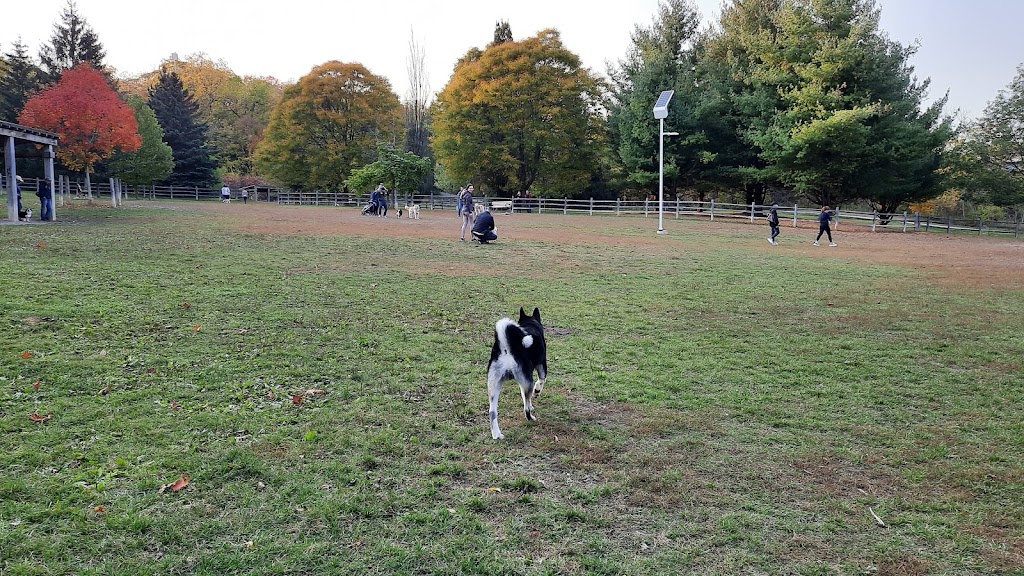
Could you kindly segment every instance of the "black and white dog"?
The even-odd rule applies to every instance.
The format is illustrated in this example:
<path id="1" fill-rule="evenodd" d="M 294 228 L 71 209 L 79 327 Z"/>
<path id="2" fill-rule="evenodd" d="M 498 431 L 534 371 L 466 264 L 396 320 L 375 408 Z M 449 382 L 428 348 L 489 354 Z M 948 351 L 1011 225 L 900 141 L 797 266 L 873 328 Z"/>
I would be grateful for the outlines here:
<path id="1" fill-rule="evenodd" d="M 504 317 L 495 324 L 495 338 L 488 366 L 488 389 L 490 405 L 489 415 L 492 439 L 503 439 L 498 422 L 497 406 L 503 383 L 514 379 L 519 384 L 523 400 L 525 417 L 529 420 L 536 420 L 533 411 L 532 400 L 541 394 L 547 377 L 546 347 L 539 309 L 535 308 L 531 317 L 527 315 L 521 307 L 518 323 Z M 533 378 L 534 370 L 540 378 L 535 382 Z"/>
<path id="2" fill-rule="evenodd" d="M 33 215 L 33 211 L 29 207 L 29 209 L 18 211 L 18 217 L 19 221 L 29 221 Z"/>

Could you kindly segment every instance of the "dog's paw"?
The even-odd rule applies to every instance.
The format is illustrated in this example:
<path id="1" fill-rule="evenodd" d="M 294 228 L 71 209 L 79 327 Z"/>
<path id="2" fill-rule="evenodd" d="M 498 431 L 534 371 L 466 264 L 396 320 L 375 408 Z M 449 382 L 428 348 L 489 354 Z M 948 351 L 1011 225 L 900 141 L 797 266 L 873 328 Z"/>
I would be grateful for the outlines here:
<path id="1" fill-rule="evenodd" d="M 501 432 L 496 433 L 492 431 L 492 439 L 495 440 L 502 440 L 504 439 L 504 435 L 500 433 Z"/>

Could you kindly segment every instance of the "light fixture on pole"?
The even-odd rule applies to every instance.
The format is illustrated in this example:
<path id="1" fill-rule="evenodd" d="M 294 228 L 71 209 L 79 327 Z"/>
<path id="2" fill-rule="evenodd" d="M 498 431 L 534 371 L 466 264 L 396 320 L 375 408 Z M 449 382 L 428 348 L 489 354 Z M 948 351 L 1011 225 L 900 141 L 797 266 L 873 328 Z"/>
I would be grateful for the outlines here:
<path id="1" fill-rule="evenodd" d="M 654 117 L 659 120 L 660 124 L 659 133 L 659 221 L 658 234 L 666 234 L 663 224 L 663 205 L 664 171 L 663 167 L 664 163 L 664 138 L 667 134 L 664 131 L 664 120 L 668 115 L 668 105 L 674 93 L 673 89 L 661 92 L 653 109 Z M 668 133 L 675 136 L 678 133 Z"/>

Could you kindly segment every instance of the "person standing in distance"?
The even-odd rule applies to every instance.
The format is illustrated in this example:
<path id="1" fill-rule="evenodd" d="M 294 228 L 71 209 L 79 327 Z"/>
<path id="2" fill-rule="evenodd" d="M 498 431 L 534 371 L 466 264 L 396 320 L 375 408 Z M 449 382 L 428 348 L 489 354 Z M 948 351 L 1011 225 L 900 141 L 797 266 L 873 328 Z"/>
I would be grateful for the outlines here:
<path id="1" fill-rule="evenodd" d="M 465 235 L 468 227 L 471 231 L 474 218 L 474 201 L 473 197 L 474 187 L 470 182 L 462 193 L 461 199 L 462 209 L 461 241 L 465 241 Z"/>
<path id="2" fill-rule="evenodd" d="M 778 204 L 773 202 L 771 210 L 767 220 L 771 230 L 771 236 L 768 240 L 770 244 L 777 246 L 778 244 L 776 238 L 780 233 L 780 220 L 777 212 Z"/>
<path id="3" fill-rule="evenodd" d="M 819 217 L 819 232 L 813 244 L 815 246 L 820 246 L 819 242 L 822 234 L 827 234 L 830 247 L 836 247 L 837 245 L 833 240 L 830 228 L 830 222 L 834 214 L 830 210 L 828 204 L 822 207 Z"/>
<path id="4" fill-rule="evenodd" d="M 221 199 L 223 203 L 229 202 L 230 198 L 230 188 L 225 184 L 221 189 Z"/>

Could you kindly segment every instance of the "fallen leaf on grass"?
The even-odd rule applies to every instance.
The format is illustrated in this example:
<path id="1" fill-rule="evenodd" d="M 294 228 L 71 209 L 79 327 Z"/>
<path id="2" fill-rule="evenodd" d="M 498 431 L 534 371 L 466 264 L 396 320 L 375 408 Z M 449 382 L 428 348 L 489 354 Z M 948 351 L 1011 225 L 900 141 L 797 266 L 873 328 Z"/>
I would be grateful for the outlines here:
<path id="1" fill-rule="evenodd" d="M 37 381 L 33 383 L 32 388 L 37 391 L 40 389 L 41 385 L 41 382 L 42 381 L 38 380 Z"/>
<path id="2" fill-rule="evenodd" d="M 52 414 L 48 414 L 46 417 L 41 416 L 37 413 L 33 413 L 28 417 L 34 422 L 41 423 L 49 420 L 52 418 Z"/>
<path id="3" fill-rule="evenodd" d="M 302 404 L 304 397 L 304 395 L 300 394 L 298 395 L 293 395 L 292 398 L 292 403 L 297 406 Z"/>
<path id="4" fill-rule="evenodd" d="M 26 351 L 21 354 L 21 358 L 24 359 L 29 359 L 33 357 L 33 353 L 28 351 Z"/>
<path id="5" fill-rule="evenodd" d="M 102 506 L 96 506 L 94 509 L 95 512 L 100 513 L 106 513 L 107 509 Z"/>
<path id="6" fill-rule="evenodd" d="M 201 329 L 201 325 L 198 325 L 198 324 L 193 327 L 193 331 L 196 332 L 200 331 Z"/>
<path id="7" fill-rule="evenodd" d="M 251 541 L 247 541 L 245 544 L 246 549 L 250 549 L 251 550 L 254 546 L 254 542 L 250 540 Z"/>
<path id="8" fill-rule="evenodd" d="M 37 247 L 40 249 L 44 249 L 46 248 L 46 244 L 43 242 L 41 242 L 37 244 Z"/>
<path id="9" fill-rule="evenodd" d="M 174 411 L 178 411 L 181 409 L 181 405 L 175 401 L 172 401 L 171 406 L 172 410 Z"/>
<path id="10" fill-rule="evenodd" d="M 190 483 L 190 478 L 182 474 L 177 481 L 172 483 L 161 486 L 159 493 L 163 493 L 168 489 L 172 492 L 177 492 L 187 487 Z"/>
<path id="11" fill-rule="evenodd" d="M 108 351 L 104 349 L 100 351 L 99 354 L 101 357 L 105 357 L 108 355 Z"/>
<path id="12" fill-rule="evenodd" d="M 323 395 L 327 394 L 327 390 L 319 389 L 308 389 L 305 393 L 304 395 L 308 396 L 319 395 Z"/>
<path id="13" fill-rule="evenodd" d="M 500 492 L 503 490 L 499 487 L 490 487 L 486 490 L 493 492 Z"/>
<path id="14" fill-rule="evenodd" d="M 103 396 L 108 395 L 111 390 L 111 386 L 107 385 L 97 393 L 100 395 Z"/>
<path id="15" fill-rule="evenodd" d="M 147 369 L 147 374 L 155 374 L 157 370 L 154 368 L 151 368 Z"/>
<path id="16" fill-rule="evenodd" d="M 191 307 L 190 303 L 186 302 L 185 301 L 182 305 L 183 308 L 186 309 L 190 309 Z"/>
<path id="17" fill-rule="evenodd" d="M 269 400 L 274 400 L 275 398 L 274 392 L 272 391 L 268 391 L 267 396 Z"/>

